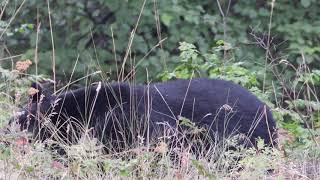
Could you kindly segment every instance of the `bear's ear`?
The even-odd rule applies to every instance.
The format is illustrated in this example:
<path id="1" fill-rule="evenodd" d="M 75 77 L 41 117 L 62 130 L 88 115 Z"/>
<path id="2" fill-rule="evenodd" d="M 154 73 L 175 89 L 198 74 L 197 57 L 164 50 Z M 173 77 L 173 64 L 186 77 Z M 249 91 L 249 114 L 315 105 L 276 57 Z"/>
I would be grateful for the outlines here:
<path id="1" fill-rule="evenodd" d="M 32 101 L 32 103 L 39 102 L 42 94 L 43 93 L 42 86 L 39 84 L 35 82 L 34 81 L 31 85 L 30 89 L 28 90 L 28 94 L 30 98 Z"/>

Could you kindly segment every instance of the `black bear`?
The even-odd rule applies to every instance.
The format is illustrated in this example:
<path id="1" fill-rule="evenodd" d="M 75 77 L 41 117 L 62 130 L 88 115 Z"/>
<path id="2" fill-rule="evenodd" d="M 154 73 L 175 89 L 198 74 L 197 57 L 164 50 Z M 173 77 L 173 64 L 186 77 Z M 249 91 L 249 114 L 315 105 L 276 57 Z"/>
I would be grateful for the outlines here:
<path id="1" fill-rule="evenodd" d="M 190 80 L 175 80 L 162 83 L 156 83 L 145 85 L 137 85 L 125 83 L 100 83 L 68 92 L 55 96 L 45 91 L 37 84 L 32 84 L 33 88 L 37 89 L 37 93 L 30 97 L 30 102 L 20 113 L 16 121 L 22 129 L 27 129 L 41 139 L 54 138 L 62 140 L 68 143 L 76 143 L 85 130 L 89 131 L 108 147 L 109 142 L 113 146 L 117 145 L 122 146 L 137 143 L 137 137 L 143 138 L 148 141 L 163 135 L 167 131 L 166 127 L 177 128 L 181 119 L 185 119 L 199 127 L 207 129 L 207 133 L 213 139 L 234 134 L 243 134 L 252 145 L 259 136 L 266 144 L 273 145 L 276 125 L 269 108 L 256 97 L 243 87 L 228 81 L 215 79 L 198 78 Z"/>

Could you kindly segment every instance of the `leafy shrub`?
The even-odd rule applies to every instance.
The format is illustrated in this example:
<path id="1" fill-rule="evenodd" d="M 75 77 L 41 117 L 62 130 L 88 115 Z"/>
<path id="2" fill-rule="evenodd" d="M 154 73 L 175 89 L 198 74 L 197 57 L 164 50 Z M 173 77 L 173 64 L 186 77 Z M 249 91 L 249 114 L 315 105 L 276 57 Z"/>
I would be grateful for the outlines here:
<path id="1" fill-rule="evenodd" d="M 50 9 L 55 49 L 56 66 L 59 77 L 63 78 L 71 74 L 70 70 L 79 55 L 80 64 L 76 68 L 75 75 L 80 76 L 86 71 L 98 66 L 105 71 L 110 71 L 113 77 L 125 58 L 129 40 L 132 36 L 131 31 L 138 25 L 133 38 L 127 63 L 126 70 L 131 71 L 130 61 L 139 62 L 136 72 L 137 80 L 145 80 L 145 68 L 148 68 L 149 77 L 156 77 L 159 73 L 170 69 L 177 61 L 177 42 L 187 41 L 197 46 L 202 54 L 209 51 L 217 39 L 222 39 L 235 47 L 234 54 L 236 61 L 244 62 L 244 67 L 253 72 L 258 72 L 257 76 L 260 80 L 264 74 L 265 50 L 268 46 L 266 33 L 269 27 L 270 9 L 274 9 L 272 16 L 269 52 L 272 57 L 268 62 L 283 58 L 295 65 L 299 65 L 301 61 L 301 54 L 304 54 L 308 65 L 314 69 L 319 69 L 318 45 L 320 41 L 316 37 L 319 33 L 318 11 L 320 2 L 312 0 L 294 1 L 267 1 L 261 0 L 233 1 L 228 5 L 229 1 L 190 0 L 176 1 L 146 1 L 145 7 L 142 1 L 130 1 L 98 0 L 93 2 L 85 0 L 69 0 L 65 1 L 50 2 Z M 52 48 L 48 11 L 48 6 L 46 1 L 31 0 L 23 4 L 23 10 L 18 11 L 22 1 L 8 2 L 0 24 L 8 24 L 11 30 L 5 32 L 11 36 L 5 39 L 6 44 L 13 54 L 24 53 L 23 59 L 34 59 L 34 49 L 37 43 L 39 48 L 38 52 L 40 72 L 47 75 L 51 70 Z M 39 42 L 36 42 L 37 24 L 41 23 L 39 35 Z M 287 80 L 292 78 L 293 73 L 290 69 L 285 75 Z M 219 4 L 225 15 L 225 26 L 222 18 Z M 267 81 L 271 85 L 272 76 L 268 76 Z M 13 22 L 9 20 L 16 14 Z M 137 23 L 141 11 L 141 17 Z"/>

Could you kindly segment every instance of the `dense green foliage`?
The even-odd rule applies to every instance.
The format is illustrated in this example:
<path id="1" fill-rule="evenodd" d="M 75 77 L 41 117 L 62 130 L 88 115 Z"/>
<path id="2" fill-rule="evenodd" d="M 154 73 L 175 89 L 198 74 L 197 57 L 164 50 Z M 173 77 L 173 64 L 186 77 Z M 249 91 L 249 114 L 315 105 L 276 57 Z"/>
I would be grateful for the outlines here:
<path id="1" fill-rule="evenodd" d="M 164 70 L 171 69 L 177 59 L 177 50 L 178 42 L 184 41 L 195 44 L 201 52 L 207 52 L 217 41 L 222 39 L 234 47 L 233 56 L 234 60 L 245 62 L 245 67 L 258 72 L 258 77 L 262 77 L 264 72 L 259 70 L 264 69 L 265 53 L 265 48 L 269 47 L 270 51 L 268 63 L 277 64 L 281 59 L 285 59 L 296 66 L 302 63 L 301 54 L 305 56 L 307 64 L 319 69 L 319 64 L 315 62 L 320 60 L 318 53 L 320 51 L 318 35 L 320 27 L 319 14 L 320 2 L 313 0 L 287 0 L 275 2 L 271 26 L 270 46 L 267 39 L 271 5 L 271 1 L 260 0 L 236 1 L 220 0 L 220 4 L 225 17 L 225 25 L 216 1 L 203 0 L 163 1 L 147 1 L 143 7 L 143 1 L 105 0 L 90 1 L 86 0 L 67 0 L 65 1 L 52 1 L 50 6 L 55 52 L 56 67 L 61 79 L 65 72 L 68 76 L 79 54 L 81 64 L 77 68 L 78 75 L 83 75 L 84 69 L 99 65 L 106 71 L 111 71 L 114 78 L 116 70 L 116 64 L 121 65 L 125 57 L 131 33 L 138 21 L 139 13 L 142 12 L 132 43 L 127 64 L 127 71 L 131 70 L 130 61 L 140 62 L 138 66 L 137 79 L 141 80 L 145 79 L 145 68 L 148 68 L 150 76 L 154 77 Z M 0 28 L 10 24 L 10 29 L 5 32 L 6 36 L 2 38 L 12 54 L 24 53 L 23 59 L 29 58 L 33 59 L 36 45 L 36 30 L 38 25 L 40 29 L 38 46 L 40 71 L 48 75 L 51 71 L 52 48 L 48 8 L 47 1 L 29 0 L 22 5 L 23 11 L 17 12 L 23 0 L 17 0 L 8 4 L 0 23 Z M 288 80 L 292 77 L 294 72 L 287 72 Z M 113 49 L 113 38 L 115 43 L 116 61 Z M 10 20 L 17 11 L 16 17 L 11 22 Z M 229 61 L 229 55 L 225 58 Z"/>

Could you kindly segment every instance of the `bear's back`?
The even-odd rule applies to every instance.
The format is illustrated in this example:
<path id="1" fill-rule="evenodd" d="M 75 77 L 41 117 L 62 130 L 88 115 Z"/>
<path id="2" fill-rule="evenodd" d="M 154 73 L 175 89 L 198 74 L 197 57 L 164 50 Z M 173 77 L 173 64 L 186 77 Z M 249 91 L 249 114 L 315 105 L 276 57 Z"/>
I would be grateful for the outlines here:
<path id="1" fill-rule="evenodd" d="M 164 83 L 159 83 L 151 84 L 149 88 L 152 99 L 152 111 L 151 119 L 152 121 L 161 122 L 165 121 L 174 126 L 175 126 L 179 116 L 184 117 L 201 126 L 205 126 L 214 131 L 219 133 L 223 132 L 227 134 L 236 133 L 241 133 L 250 135 L 254 138 L 261 137 L 266 140 L 266 143 L 270 143 L 270 138 L 268 138 L 274 131 L 276 125 L 269 108 L 254 95 L 243 87 L 234 83 L 228 81 L 216 79 L 198 78 L 199 79 L 185 80 L 177 80 Z"/>

